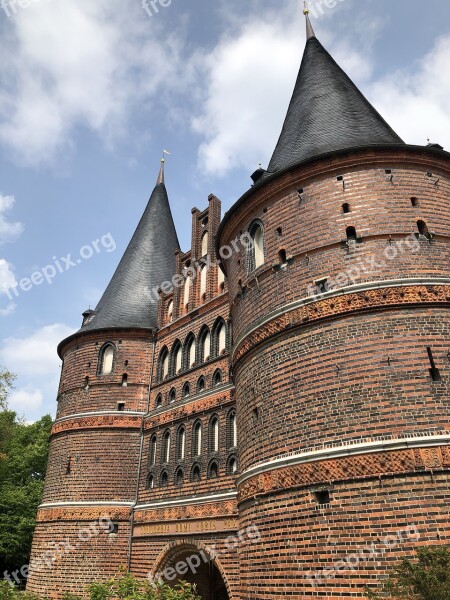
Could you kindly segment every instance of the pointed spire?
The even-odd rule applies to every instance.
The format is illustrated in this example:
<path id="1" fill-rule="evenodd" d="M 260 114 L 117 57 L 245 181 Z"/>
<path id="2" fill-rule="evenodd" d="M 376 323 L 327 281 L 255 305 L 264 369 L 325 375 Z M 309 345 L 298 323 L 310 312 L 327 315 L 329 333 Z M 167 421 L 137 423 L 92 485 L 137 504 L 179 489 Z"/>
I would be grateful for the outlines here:
<path id="1" fill-rule="evenodd" d="M 165 177 L 164 168 L 165 164 L 165 160 L 164 156 L 161 160 L 161 164 L 159 174 L 157 180 L 156 185 L 164 184 L 165 182 Z"/>
<path id="2" fill-rule="evenodd" d="M 362 146 L 404 143 L 386 122 L 329 54 L 315 36 L 309 20 L 309 10 L 305 4 L 308 38 L 299 73 L 280 137 L 268 167 L 268 173 L 274 173 L 290 166 L 322 154 Z"/>
<path id="3" fill-rule="evenodd" d="M 310 11 L 307 3 L 306 0 L 304 2 L 304 8 L 303 12 L 305 16 L 306 20 L 306 29 L 307 39 L 309 39 L 316 36 L 310 20 L 309 15 Z"/>
<path id="4" fill-rule="evenodd" d="M 157 322 L 158 298 L 156 291 L 162 283 L 171 280 L 175 272 L 175 252 L 180 249 L 164 181 L 164 163 L 162 163 L 157 182 L 140 222 L 112 278 L 96 308 L 85 321 L 81 331 L 88 331 L 115 328 L 156 328 Z"/>

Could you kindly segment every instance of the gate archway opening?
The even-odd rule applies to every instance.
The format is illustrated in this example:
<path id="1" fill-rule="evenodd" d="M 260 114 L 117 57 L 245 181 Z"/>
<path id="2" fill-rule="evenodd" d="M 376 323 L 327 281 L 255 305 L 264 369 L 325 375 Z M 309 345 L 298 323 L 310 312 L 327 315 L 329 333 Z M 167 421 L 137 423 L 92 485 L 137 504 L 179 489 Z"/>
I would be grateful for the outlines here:
<path id="1" fill-rule="evenodd" d="M 206 549 L 190 544 L 183 544 L 170 548 L 160 562 L 157 571 L 162 577 L 164 581 L 174 588 L 179 581 L 186 581 L 195 586 L 198 594 L 202 600 L 230 600 L 230 596 L 228 591 L 225 577 L 220 566 L 209 555 Z"/>

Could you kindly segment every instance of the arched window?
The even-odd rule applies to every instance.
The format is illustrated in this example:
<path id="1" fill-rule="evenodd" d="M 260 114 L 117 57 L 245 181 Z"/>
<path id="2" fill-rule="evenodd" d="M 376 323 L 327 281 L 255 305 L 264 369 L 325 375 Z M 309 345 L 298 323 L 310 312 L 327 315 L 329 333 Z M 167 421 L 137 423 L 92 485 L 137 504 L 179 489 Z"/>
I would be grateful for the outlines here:
<path id="1" fill-rule="evenodd" d="M 355 227 L 351 226 L 350 226 L 346 228 L 347 241 L 356 241 L 357 239 L 357 235 Z"/>
<path id="2" fill-rule="evenodd" d="M 107 375 L 112 373 L 113 369 L 115 353 L 115 347 L 111 344 L 107 344 L 100 350 L 99 361 L 99 374 Z"/>
<path id="3" fill-rule="evenodd" d="M 162 395 L 160 394 L 158 394 L 155 403 L 155 405 L 157 409 L 162 407 Z"/>
<path id="4" fill-rule="evenodd" d="M 184 474 L 183 470 L 184 469 L 180 468 L 176 471 L 175 479 L 175 483 L 177 486 L 181 486 L 183 484 Z"/>
<path id="5" fill-rule="evenodd" d="M 206 361 L 210 359 L 211 353 L 211 336 L 209 332 L 210 331 L 206 332 L 206 333 L 204 337 L 203 344 L 203 360 Z"/>
<path id="6" fill-rule="evenodd" d="M 183 305 L 186 312 L 189 310 L 190 291 L 191 287 L 191 277 L 192 276 L 188 275 L 185 280 L 184 286 L 183 301 Z"/>
<path id="7" fill-rule="evenodd" d="M 167 315 L 168 321 L 170 324 L 173 320 L 173 302 L 174 301 L 170 300 L 167 306 Z"/>
<path id="8" fill-rule="evenodd" d="M 257 269 L 264 264 L 265 260 L 264 245 L 264 232 L 262 224 L 256 221 L 250 228 L 249 232 L 252 239 L 252 243 L 250 249 L 249 272 Z"/>
<path id="9" fill-rule="evenodd" d="M 153 489 L 154 487 L 154 478 L 153 474 L 150 473 L 147 478 L 147 489 Z"/>
<path id="10" fill-rule="evenodd" d="M 224 323 L 221 323 L 218 328 L 216 333 L 218 344 L 218 354 L 219 356 L 226 351 L 226 328 Z"/>
<path id="11" fill-rule="evenodd" d="M 201 301 L 205 301 L 206 299 L 207 277 L 207 269 L 206 265 L 203 265 L 201 269 L 200 276 L 200 297 Z"/>
<path id="12" fill-rule="evenodd" d="M 182 392 L 182 397 L 184 398 L 188 398 L 190 395 L 190 387 L 189 383 L 186 382 L 183 387 Z"/>
<path id="13" fill-rule="evenodd" d="M 123 374 L 122 379 L 122 387 L 127 387 L 128 385 L 128 376 L 127 374 Z"/>
<path id="14" fill-rule="evenodd" d="M 219 420 L 217 416 L 215 416 L 210 420 L 209 439 L 209 448 L 210 452 L 219 452 Z"/>
<path id="15" fill-rule="evenodd" d="M 196 346 L 195 339 L 192 335 L 185 346 L 185 365 L 187 369 L 193 368 L 195 364 L 196 360 Z"/>
<path id="16" fill-rule="evenodd" d="M 208 477 L 214 479 L 214 478 L 218 478 L 219 474 L 219 469 L 218 464 L 216 461 L 212 461 L 209 466 L 208 473 Z"/>
<path id="17" fill-rule="evenodd" d="M 166 487 L 168 484 L 168 475 L 167 471 L 163 471 L 161 475 L 160 481 L 162 487 Z"/>
<path id="18" fill-rule="evenodd" d="M 172 362 L 172 375 L 175 375 L 181 372 L 182 368 L 182 357 L 181 344 L 178 342 L 176 342 L 173 349 Z"/>
<path id="19" fill-rule="evenodd" d="M 219 293 L 223 292 L 224 291 L 225 283 L 225 276 L 221 268 L 219 266 L 218 271 L 218 289 Z"/>
<path id="20" fill-rule="evenodd" d="M 205 379 L 202 375 L 198 380 L 197 385 L 197 393 L 201 393 L 202 392 L 205 390 Z"/>
<path id="21" fill-rule="evenodd" d="M 177 450 L 177 459 L 181 461 L 185 459 L 185 450 L 186 436 L 186 432 L 184 427 L 183 427 L 178 431 Z"/>
<path id="22" fill-rule="evenodd" d="M 176 399 L 176 392 L 175 388 L 173 388 L 170 390 L 169 397 L 169 401 L 170 403 L 174 403 Z"/>
<path id="23" fill-rule="evenodd" d="M 196 456 L 201 456 L 202 452 L 202 425 L 200 421 L 199 421 L 194 425 L 193 440 L 193 455 Z"/>
<path id="24" fill-rule="evenodd" d="M 229 458 L 227 465 L 227 474 L 230 475 L 234 475 L 237 471 L 238 466 L 236 457 L 233 456 Z"/>
<path id="25" fill-rule="evenodd" d="M 89 390 L 89 378 L 87 375 L 84 380 L 84 388 L 85 390 Z"/>
<path id="26" fill-rule="evenodd" d="M 229 419 L 228 426 L 229 429 L 228 434 L 229 448 L 233 448 L 237 447 L 237 423 L 236 414 L 233 410 L 229 415 Z"/>
<path id="27" fill-rule="evenodd" d="M 170 431 L 166 431 L 164 435 L 163 452 L 163 462 L 165 463 L 169 463 L 170 461 L 170 454 L 171 436 Z"/>
<path id="28" fill-rule="evenodd" d="M 207 255 L 208 253 L 208 231 L 204 232 L 202 237 L 201 240 L 201 256 L 203 257 Z"/>
<path id="29" fill-rule="evenodd" d="M 427 225 L 423 220 L 418 220 L 417 223 L 418 231 L 420 235 L 427 237 L 429 236 L 429 231 Z"/>
<path id="30" fill-rule="evenodd" d="M 168 349 L 165 347 L 161 350 L 160 354 L 159 363 L 159 379 L 160 381 L 164 380 L 167 376 L 169 372 L 169 354 Z"/>
<path id="31" fill-rule="evenodd" d="M 195 482 L 199 482 L 201 479 L 201 469 L 199 465 L 194 465 L 193 469 L 192 470 L 192 481 Z"/>
<path id="32" fill-rule="evenodd" d="M 150 442 L 150 451 L 149 464 L 153 467 L 156 463 L 157 442 L 157 436 L 153 435 Z"/>
<path id="33" fill-rule="evenodd" d="M 222 373 L 220 369 L 217 369 L 214 374 L 213 377 L 213 386 L 215 387 L 221 384 L 222 382 Z"/>

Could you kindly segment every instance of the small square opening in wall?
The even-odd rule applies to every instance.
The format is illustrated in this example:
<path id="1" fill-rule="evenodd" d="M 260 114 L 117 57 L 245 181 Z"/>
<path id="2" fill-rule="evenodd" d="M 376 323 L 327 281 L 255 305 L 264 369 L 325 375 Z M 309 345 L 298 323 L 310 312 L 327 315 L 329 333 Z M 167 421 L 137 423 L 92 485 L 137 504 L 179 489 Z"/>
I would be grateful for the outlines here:
<path id="1" fill-rule="evenodd" d="M 340 175 L 336 177 L 337 181 L 341 182 L 343 181 L 343 177 L 344 176 Z"/>
<path id="2" fill-rule="evenodd" d="M 319 490 L 314 492 L 315 499 L 317 504 L 320 505 L 326 505 L 330 503 L 330 494 L 329 490 Z"/>
<path id="3" fill-rule="evenodd" d="M 411 200 L 411 204 L 413 207 L 417 207 L 419 206 L 418 199 L 415 197 L 411 197 L 410 200 Z"/>
<path id="4" fill-rule="evenodd" d="M 123 402 L 119 402 L 117 406 L 117 410 L 120 411 L 125 411 L 125 403 Z"/>
<path id="5" fill-rule="evenodd" d="M 390 175 L 392 174 L 392 169 L 385 169 L 385 174 Z"/>
<path id="6" fill-rule="evenodd" d="M 119 524 L 115 522 L 112 522 L 110 526 L 109 533 L 109 535 L 117 535 L 119 531 Z"/>

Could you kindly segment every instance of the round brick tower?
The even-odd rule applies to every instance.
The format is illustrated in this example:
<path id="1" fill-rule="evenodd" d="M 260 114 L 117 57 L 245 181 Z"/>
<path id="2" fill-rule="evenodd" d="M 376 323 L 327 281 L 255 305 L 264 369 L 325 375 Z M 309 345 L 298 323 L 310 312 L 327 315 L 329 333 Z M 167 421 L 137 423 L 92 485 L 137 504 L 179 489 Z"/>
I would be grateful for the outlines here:
<path id="1" fill-rule="evenodd" d="M 233 240 L 248 231 L 255 243 L 247 252 L 234 253 L 224 266 L 228 279 L 234 337 L 231 361 L 237 400 L 241 474 L 238 480 L 239 526 L 257 525 L 262 541 L 241 550 L 241 600 L 323 597 L 332 600 L 365 597 L 364 584 L 374 585 L 401 556 L 411 555 L 416 545 L 449 543 L 450 385 L 450 155 L 437 145 L 422 147 L 405 145 L 339 67 L 317 39 L 306 14 L 308 41 L 283 130 L 267 171 L 259 170 L 252 176 L 255 184 L 228 212 L 219 230 L 217 245 L 233 247 Z"/>
<path id="2" fill-rule="evenodd" d="M 130 517 L 137 495 L 138 472 L 142 445 L 143 416 L 147 412 L 157 316 L 157 304 L 152 298 L 150 290 L 171 277 L 175 268 L 175 253 L 179 248 L 161 168 L 157 183 L 135 233 L 115 273 L 95 311 L 86 311 L 81 329 L 60 344 L 58 351 L 63 361 L 56 419 L 53 427 L 44 496 L 37 518 L 27 590 L 46 597 L 61 597 L 63 591 L 83 595 L 86 583 L 114 575 L 121 565 L 127 566 L 130 541 Z"/>

